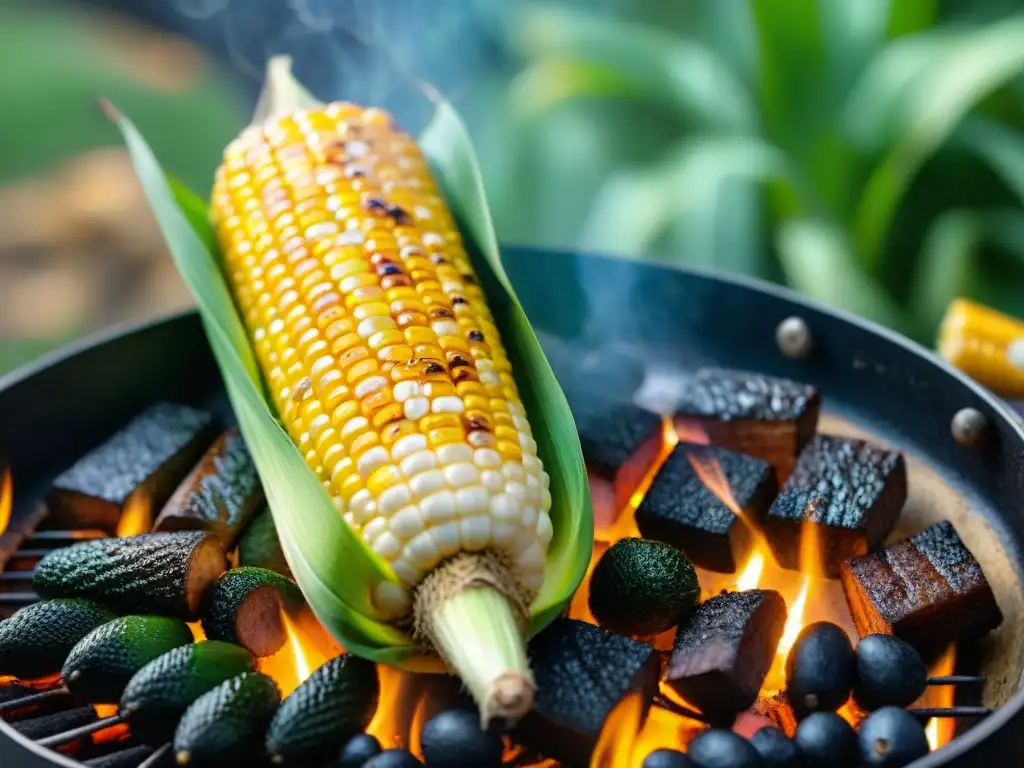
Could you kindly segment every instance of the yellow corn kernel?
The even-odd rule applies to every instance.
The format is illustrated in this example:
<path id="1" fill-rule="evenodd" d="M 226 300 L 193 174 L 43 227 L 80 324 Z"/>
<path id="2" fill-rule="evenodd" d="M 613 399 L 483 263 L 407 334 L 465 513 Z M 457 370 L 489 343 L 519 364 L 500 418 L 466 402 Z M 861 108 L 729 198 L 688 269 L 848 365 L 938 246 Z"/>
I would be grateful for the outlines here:
<path id="1" fill-rule="evenodd" d="M 1024 323 L 990 308 L 964 299 L 958 299 L 950 304 L 940 328 L 938 347 L 939 354 L 947 361 L 988 388 L 1005 397 L 1024 397 L 1024 369 L 1018 366 L 1024 363 Z M 1017 355 L 1017 365 L 1010 358 Z"/>

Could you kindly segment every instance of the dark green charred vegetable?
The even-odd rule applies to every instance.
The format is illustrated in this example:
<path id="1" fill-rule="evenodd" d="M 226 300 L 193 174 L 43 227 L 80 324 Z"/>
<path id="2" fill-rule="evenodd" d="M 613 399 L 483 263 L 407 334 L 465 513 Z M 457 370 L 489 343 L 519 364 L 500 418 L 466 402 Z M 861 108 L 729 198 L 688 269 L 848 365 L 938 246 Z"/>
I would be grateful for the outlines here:
<path id="1" fill-rule="evenodd" d="M 262 750 L 264 733 L 270 720 L 281 701 L 280 691 L 274 679 L 260 673 L 246 672 L 223 682 L 197 699 L 187 710 L 181 719 L 174 736 L 173 746 L 177 763 L 182 766 L 206 766 L 247 765 L 257 762 Z"/>
<path id="2" fill-rule="evenodd" d="M 207 638 L 236 643 L 246 648 L 258 657 L 270 656 L 282 647 L 287 637 L 281 614 L 282 608 L 302 605 L 302 597 L 297 585 L 289 579 L 269 569 L 250 567 L 241 567 L 224 572 L 207 591 L 202 603 L 202 625 Z"/>
<path id="3" fill-rule="evenodd" d="M 115 618 L 115 614 L 105 607 L 93 601 L 81 599 L 56 599 L 28 605 L 0 623 L 0 674 L 26 679 L 42 677 L 58 672 L 75 645 L 97 627 Z"/>
<path id="4" fill-rule="evenodd" d="M 318 764 L 335 756 L 343 744 L 367 727 L 376 711 L 379 699 L 379 683 L 375 664 L 350 654 L 345 653 L 324 663 L 283 701 L 268 729 L 266 742 L 267 752 L 275 763 L 298 766 Z"/>
<path id="5" fill-rule="evenodd" d="M 139 536 L 94 540 L 53 551 L 38 563 L 32 585 L 43 597 L 78 597 L 102 601 L 121 612 L 164 614 L 191 621 L 198 617 L 202 596 L 211 583 L 226 569 L 226 558 L 223 546 L 215 535 L 203 531 L 144 534 Z"/>
<path id="6" fill-rule="evenodd" d="M 120 711 L 130 719 L 133 734 L 146 743 L 157 745 L 164 743 L 172 737 L 179 719 L 194 701 L 226 680 L 253 669 L 255 658 L 246 650 L 237 645 L 209 640 L 179 647 L 164 654 L 148 664 L 132 677 L 121 696 Z"/>
<path id="7" fill-rule="evenodd" d="M 174 648 L 192 643 L 193 637 L 189 627 L 180 620 L 166 617 L 133 615 L 116 618 L 89 633 L 73 648 L 63 666 L 62 677 L 66 686 L 81 701 L 97 703 L 117 702 L 131 678 L 145 665 Z"/>
<path id="8" fill-rule="evenodd" d="M 242 566 L 253 566 L 267 568 L 292 579 L 291 572 L 281 547 L 272 514 L 267 506 L 262 508 L 252 519 L 240 538 L 238 545 L 238 563 Z"/>

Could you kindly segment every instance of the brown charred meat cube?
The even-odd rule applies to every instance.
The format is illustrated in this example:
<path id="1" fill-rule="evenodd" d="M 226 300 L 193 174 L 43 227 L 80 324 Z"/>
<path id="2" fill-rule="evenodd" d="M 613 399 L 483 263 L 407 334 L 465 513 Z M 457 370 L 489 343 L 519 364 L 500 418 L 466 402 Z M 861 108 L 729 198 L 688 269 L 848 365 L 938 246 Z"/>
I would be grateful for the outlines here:
<path id="1" fill-rule="evenodd" d="M 800 569 L 801 535 L 814 535 L 819 549 L 820 564 L 829 577 L 838 578 L 841 563 L 878 547 L 893 528 L 908 495 L 904 457 L 898 452 L 885 449 L 866 441 L 818 434 L 802 452 L 792 472 L 764 520 L 764 529 L 779 564 L 786 569 Z M 808 525 L 814 526 L 814 531 L 805 530 Z"/>
<path id="2" fill-rule="evenodd" d="M 69 523 L 76 527 L 95 527 L 115 534 L 122 514 L 129 513 L 144 523 L 143 529 L 148 528 L 154 515 L 197 461 L 214 437 L 212 416 L 206 412 L 177 404 L 159 403 L 146 410 L 107 440 L 78 461 L 55 479 L 48 500 L 54 524 Z"/>
<path id="3" fill-rule="evenodd" d="M 773 467 L 766 461 L 722 448 L 679 442 L 659 469 L 636 512 L 636 523 L 642 536 L 670 544 L 683 551 L 695 565 L 714 571 L 732 573 L 748 556 L 753 539 L 750 525 L 764 516 L 779 490 Z M 734 510 L 738 510 L 745 519 L 740 519 Z"/>
<path id="4" fill-rule="evenodd" d="M 616 510 L 621 508 L 639 486 L 659 455 L 663 439 L 662 418 L 657 415 L 632 404 L 620 404 L 607 406 L 599 411 L 583 411 L 578 408 L 573 412 L 578 428 L 582 450 L 590 475 L 613 484 Z"/>
<path id="5" fill-rule="evenodd" d="M 678 629 L 673 649 L 663 677 L 684 699 L 712 719 L 731 722 L 733 717 L 753 704 L 772 665 L 783 633 L 787 614 L 785 602 L 779 593 L 772 589 L 722 593 L 702 603 Z"/>
<path id="6" fill-rule="evenodd" d="M 745 371 L 709 368 L 700 370 L 690 382 L 676 408 L 676 425 L 683 438 L 695 428 L 708 436 L 710 442 L 767 460 L 775 466 L 788 471 L 794 459 L 814 434 L 819 417 L 821 398 L 817 389 L 807 384 Z"/>
<path id="7" fill-rule="evenodd" d="M 965 546 L 951 523 L 944 521 L 933 525 L 913 537 L 895 543 L 882 550 L 852 560 L 842 565 L 842 582 L 856 627 L 861 636 L 873 633 L 893 634 L 922 649 L 943 646 L 952 641 L 979 637 L 1000 625 L 1003 618 L 981 566 Z"/>
<path id="8" fill-rule="evenodd" d="M 255 512 L 259 509 L 264 497 L 256 468 L 237 426 L 225 431 L 213 444 L 173 494 L 158 516 L 153 531 L 204 530 L 217 534 L 227 549 L 231 549 Z"/>
<path id="9" fill-rule="evenodd" d="M 516 729 L 515 740 L 538 753 L 566 764 L 586 766 L 608 714 L 627 696 L 637 696 L 644 714 L 657 691 L 659 660 L 652 647 L 587 623 L 567 618 L 558 618 L 529 642 L 528 654 L 536 685 L 533 708 Z"/>

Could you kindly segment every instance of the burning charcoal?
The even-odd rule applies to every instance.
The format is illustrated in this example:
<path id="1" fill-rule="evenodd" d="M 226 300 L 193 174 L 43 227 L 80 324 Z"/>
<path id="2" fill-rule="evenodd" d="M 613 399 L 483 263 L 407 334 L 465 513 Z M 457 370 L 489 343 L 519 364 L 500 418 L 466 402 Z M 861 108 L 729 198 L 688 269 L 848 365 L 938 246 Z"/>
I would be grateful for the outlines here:
<path id="1" fill-rule="evenodd" d="M 794 736 L 798 722 L 785 694 L 781 693 L 772 696 L 759 698 L 751 708 L 751 712 L 764 717 L 790 738 Z"/>
<path id="2" fill-rule="evenodd" d="M 785 625 L 787 610 L 782 595 L 772 590 L 751 590 L 739 592 L 726 592 L 712 598 L 698 607 L 678 629 L 673 650 L 663 679 L 690 703 L 712 718 L 724 718 L 731 722 L 735 714 L 753 705 L 773 662 Z"/>
<path id="3" fill-rule="evenodd" d="M 99 719 L 95 709 L 91 706 L 83 706 L 13 723 L 9 725 L 27 739 L 37 740 L 95 722 Z"/>
<path id="4" fill-rule="evenodd" d="M 198 529 L 215 533 L 223 542 L 226 549 L 231 549 L 251 518 L 263 502 L 263 492 L 255 466 L 240 433 L 235 426 L 222 434 L 206 452 L 199 463 L 176 490 L 157 518 L 153 531 L 166 531 Z"/>
<path id="5" fill-rule="evenodd" d="M 66 524 L 76 527 L 96 527 L 115 534 L 122 516 L 138 522 L 141 529 L 149 528 L 152 513 L 165 503 L 188 471 L 199 458 L 212 437 L 212 418 L 208 413 L 179 405 L 160 403 L 147 410 L 56 478 L 48 500 L 55 525 Z"/>
<path id="6" fill-rule="evenodd" d="M 899 638 L 882 634 L 871 634 L 861 639 L 856 648 L 857 678 L 854 690 L 854 701 L 864 711 L 873 711 L 888 705 L 906 708 L 923 694 L 928 684 L 928 671 L 924 661 L 914 647 Z"/>
<path id="7" fill-rule="evenodd" d="M 815 622 L 804 627 L 797 637 L 786 659 L 787 697 L 799 719 L 814 711 L 835 711 L 847 701 L 855 684 L 857 665 L 855 655 L 848 636 L 839 626 L 829 622 Z"/>
<path id="8" fill-rule="evenodd" d="M 689 743 L 686 754 L 695 768 L 718 768 L 723 765 L 732 768 L 760 768 L 761 763 L 759 754 L 747 740 L 728 730 L 712 728 L 702 732 Z"/>
<path id="9" fill-rule="evenodd" d="M 857 629 L 861 636 L 873 633 L 892 634 L 919 648 L 937 647 L 956 640 L 983 635 L 1001 624 L 1003 617 L 980 565 L 963 543 L 951 523 L 944 521 L 933 525 L 911 538 L 897 542 L 880 551 L 843 563 L 842 583 Z"/>
<path id="10" fill-rule="evenodd" d="M 676 408 L 677 426 L 683 436 L 695 427 L 708 436 L 710 443 L 720 445 L 767 460 L 774 465 L 788 469 L 793 460 L 811 438 L 817 426 L 821 397 L 817 389 L 809 385 L 756 373 L 709 368 L 700 370 L 686 389 Z"/>
<path id="11" fill-rule="evenodd" d="M 660 453 L 663 437 L 661 417 L 631 404 L 617 404 L 597 412 L 581 414 L 579 409 L 573 411 L 578 426 L 582 451 L 591 474 L 614 485 L 616 509 L 621 508 L 640 484 Z"/>
<path id="12" fill-rule="evenodd" d="M 892 706 L 881 709 L 867 717 L 860 725 L 859 734 L 860 764 L 866 768 L 899 768 L 910 764 L 929 753 L 930 747 L 924 727 L 919 719 L 902 708 Z"/>
<path id="13" fill-rule="evenodd" d="M 640 768 L 689 768 L 693 765 L 685 753 L 670 749 L 657 749 L 646 756 Z"/>
<path id="14" fill-rule="evenodd" d="M 732 502 L 748 521 L 762 519 L 778 492 L 777 480 L 771 465 L 762 460 L 717 447 L 679 443 L 659 469 L 636 512 L 636 523 L 643 536 L 671 544 L 684 552 L 695 565 L 712 571 L 734 573 L 738 564 L 747 560 L 752 542 L 750 527 L 729 508 Z M 722 501 L 716 492 L 730 495 L 729 504 Z"/>
<path id="15" fill-rule="evenodd" d="M 331 768 L 362 768 L 372 758 L 381 753 L 381 746 L 378 740 L 370 734 L 364 733 L 355 736 L 344 745 L 333 764 Z"/>
<path id="16" fill-rule="evenodd" d="M 533 709 L 519 724 L 515 739 L 545 756 L 575 765 L 587 763 L 606 719 L 616 705 L 628 695 L 639 695 L 645 713 L 658 687 L 659 660 L 652 647 L 574 619 L 558 618 L 530 642 L 528 652 L 537 688 Z"/>
<path id="17" fill-rule="evenodd" d="M 801 534 L 817 536 L 825 573 L 837 579 L 842 561 L 864 554 L 880 545 L 893 527 L 906 500 L 907 488 L 905 464 L 902 455 L 865 441 L 818 434 L 801 454 L 791 474 L 765 518 L 764 528 L 780 566 L 793 570 L 800 569 Z M 815 531 L 807 532 L 805 523 L 813 524 Z"/>
<path id="18" fill-rule="evenodd" d="M 767 726 L 754 733 L 751 739 L 751 744 L 759 754 L 764 768 L 801 768 L 803 761 L 798 749 L 793 741 L 780 729 L 771 726 Z"/>

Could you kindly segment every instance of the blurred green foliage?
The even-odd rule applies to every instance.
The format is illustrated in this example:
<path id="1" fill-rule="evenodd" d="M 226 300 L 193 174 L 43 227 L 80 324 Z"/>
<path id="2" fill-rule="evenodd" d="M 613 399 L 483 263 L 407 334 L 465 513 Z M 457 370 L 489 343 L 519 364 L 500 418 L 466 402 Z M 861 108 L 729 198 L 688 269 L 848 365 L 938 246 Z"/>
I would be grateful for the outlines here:
<path id="1" fill-rule="evenodd" d="M 513 29 L 524 65 L 483 132 L 482 149 L 499 231 L 507 241 L 573 247 L 739 272 L 785 283 L 827 304 L 860 313 L 930 344 L 948 301 L 964 294 L 1024 317 L 1024 113 L 1019 105 L 1024 67 L 1024 16 L 1013 3 L 920 0 L 691 0 L 685 3 L 632 0 L 598 14 L 579 5 L 529 5 Z"/>

